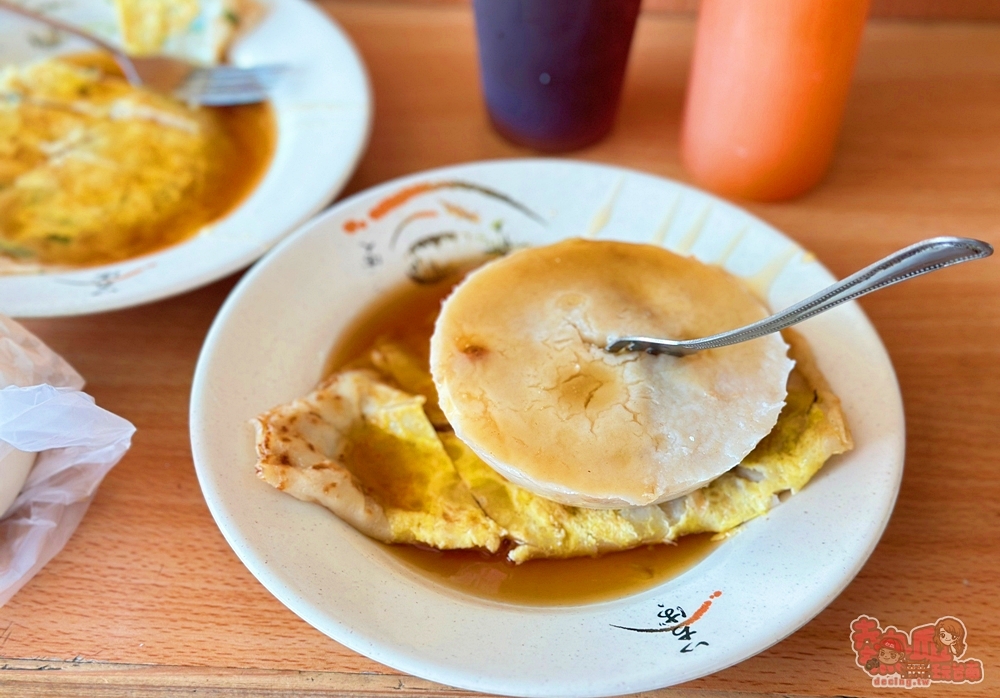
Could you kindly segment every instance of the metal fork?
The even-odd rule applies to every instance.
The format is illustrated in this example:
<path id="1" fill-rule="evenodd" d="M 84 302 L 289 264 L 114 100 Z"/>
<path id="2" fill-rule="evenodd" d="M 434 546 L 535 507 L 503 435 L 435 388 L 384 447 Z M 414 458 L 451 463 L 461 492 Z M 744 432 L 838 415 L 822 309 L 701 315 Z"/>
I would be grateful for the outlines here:
<path id="1" fill-rule="evenodd" d="M 287 67 L 280 65 L 265 65 L 246 68 L 231 66 L 200 67 L 183 60 L 161 56 L 138 57 L 129 55 L 100 38 L 60 20 L 37 13 L 5 0 L 0 0 L 0 8 L 38 21 L 56 29 L 78 36 L 111 53 L 129 83 L 172 95 L 189 103 L 210 106 L 222 106 L 255 103 L 264 100 Z"/>
<path id="2" fill-rule="evenodd" d="M 684 356 L 700 350 L 717 348 L 755 339 L 781 330 L 826 311 L 842 303 L 917 276 L 960 263 L 990 256 L 993 252 L 992 246 L 980 240 L 952 237 L 937 237 L 920 242 L 898 251 L 808 298 L 776 314 L 750 325 L 703 338 L 690 340 L 672 340 L 636 336 L 609 340 L 606 350 L 613 353 L 624 351 L 644 351 L 648 353 Z"/>

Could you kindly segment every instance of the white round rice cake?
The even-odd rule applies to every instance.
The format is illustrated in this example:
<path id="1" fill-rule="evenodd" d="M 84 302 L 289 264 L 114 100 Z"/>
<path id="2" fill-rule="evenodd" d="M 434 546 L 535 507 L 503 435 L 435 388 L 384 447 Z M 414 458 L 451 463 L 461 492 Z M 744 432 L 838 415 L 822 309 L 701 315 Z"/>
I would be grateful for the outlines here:
<path id="1" fill-rule="evenodd" d="M 523 249 L 470 273 L 443 304 L 431 341 L 431 369 L 443 410 L 459 438 L 502 475 L 537 494 L 565 504 L 588 507 L 619 507 L 660 502 L 684 495 L 737 465 L 773 427 L 785 401 L 787 377 L 793 365 L 780 334 L 681 358 L 641 353 L 610 354 L 604 350 L 610 338 L 633 335 L 681 339 L 703 337 L 750 323 L 767 316 L 767 309 L 740 280 L 719 268 L 649 245 L 573 239 L 549 246 Z"/>

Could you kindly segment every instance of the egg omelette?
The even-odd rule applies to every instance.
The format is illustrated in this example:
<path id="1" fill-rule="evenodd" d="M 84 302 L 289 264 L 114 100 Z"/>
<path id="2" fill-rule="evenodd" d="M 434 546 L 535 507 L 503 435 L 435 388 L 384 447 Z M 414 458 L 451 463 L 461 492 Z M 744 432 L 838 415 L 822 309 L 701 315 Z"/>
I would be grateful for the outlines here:
<path id="1" fill-rule="evenodd" d="M 495 552 L 503 541 L 509 542 L 508 559 L 517 564 L 533 559 L 589 556 L 656 543 L 669 543 L 684 535 L 707 532 L 723 535 L 776 506 L 785 495 L 800 491 L 831 456 L 849 450 L 853 444 L 839 402 L 821 374 L 806 342 L 794 332 L 785 332 L 795 366 L 789 378 L 787 400 L 774 428 L 738 466 L 688 495 L 661 504 L 617 509 L 584 509 L 551 502 L 509 482 L 482 461 L 441 423 L 436 431 L 431 419 L 439 420 L 426 367 L 404 347 L 378 342 L 364 366 L 345 370 L 329 377 L 308 395 L 255 418 L 258 476 L 277 488 L 302 500 L 320 503 L 365 534 L 387 543 L 417 543 L 441 549 L 483 548 Z"/>
<path id="2" fill-rule="evenodd" d="M 240 111 L 193 108 L 166 96 L 132 86 L 108 68 L 108 60 L 94 55 L 77 59 L 54 59 L 22 66 L 10 66 L 0 71 L 0 256 L 14 262 L 59 265 L 88 265 L 121 260 L 177 242 L 223 214 L 249 192 L 269 158 L 273 137 L 267 105 Z M 251 114 L 259 123 L 248 129 L 233 117 Z M 257 131 L 251 137 L 262 146 L 246 147 L 245 131 Z"/>

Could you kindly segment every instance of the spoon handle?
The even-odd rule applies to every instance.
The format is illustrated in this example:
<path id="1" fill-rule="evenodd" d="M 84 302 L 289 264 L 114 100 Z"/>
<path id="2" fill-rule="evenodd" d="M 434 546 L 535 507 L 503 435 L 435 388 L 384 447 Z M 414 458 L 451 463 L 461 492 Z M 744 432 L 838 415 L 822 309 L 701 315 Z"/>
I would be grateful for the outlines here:
<path id="1" fill-rule="evenodd" d="M 970 238 L 938 237 L 920 242 L 900 250 L 772 316 L 744 327 L 703 338 L 691 340 L 667 340 L 645 337 L 625 337 L 609 343 L 607 350 L 611 352 L 628 351 L 643 351 L 681 356 L 705 349 L 717 348 L 758 338 L 784 329 L 828 310 L 840 304 L 917 276 L 960 263 L 990 256 L 994 250 L 988 243 Z"/>

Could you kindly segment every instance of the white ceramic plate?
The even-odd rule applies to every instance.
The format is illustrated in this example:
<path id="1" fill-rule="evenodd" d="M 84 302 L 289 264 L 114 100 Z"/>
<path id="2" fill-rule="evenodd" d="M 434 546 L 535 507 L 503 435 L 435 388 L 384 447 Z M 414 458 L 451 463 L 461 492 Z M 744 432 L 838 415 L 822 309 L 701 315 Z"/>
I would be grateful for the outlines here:
<path id="1" fill-rule="evenodd" d="M 362 62 L 347 36 L 329 18 L 304 0 L 268 0 L 266 18 L 230 50 L 230 62 L 239 65 L 282 63 L 293 69 L 277 87 L 272 100 L 277 119 L 278 141 L 272 163 L 255 191 L 234 211 L 189 240 L 155 253 L 118 263 L 68 272 L 0 276 L 0 312 L 12 316 L 51 316 L 80 314 L 123 308 L 177 294 L 218 279 L 254 261 L 280 239 L 324 206 L 339 192 L 354 169 L 368 138 L 372 108 L 370 89 Z M 49 47 L 44 41 L 48 33 L 8 13 L 0 15 L 0 65 L 24 62 L 66 52 L 88 50 L 88 44 L 70 39 Z"/>
<path id="2" fill-rule="evenodd" d="M 466 165 L 418 174 L 356 195 L 304 226 L 247 274 L 222 308 L 206 340 L 194 381 L 190 418 L 196 471 L 212 514 L 236 553 L 263 585 L 299 616 L 332 638 L 391 667 L 443 683 L 485 692 L 532 696 L 593 696 L 625 694 L 687 681 L 734 664 L 774 644 L 814 617 L 849 583 L 873 550 L 891 513 L 902 473 L 904 434 L 902 406 L 892 366 L 875 331 L 856 304 L 845 305 L 800 326 L 843 404 L 857 443 L 855 451 L 831 461 L 803 491 L 745 527 L 686 573 L 654 589 L 614 601 L 573 607 L 521 607 L 472 598 L 433 583 L 397 563 L 389 554 L 318 506 L 297 501 L 257 480 L 250 417 L 309 391 L 320 377 L 325 357 L 341 331 L 362 308 L 414 272 L 426 273 L 448 257 L 504 243 L 539 245 L 579 235 L 660 244 L 717 263 L 768 288 L 772 307 L 784 307 L 834 280 L 824 268 L 782 234 L 737 207 L 678 183 L 628 170 L 561 160 L 513 160 Z M 672 633 L 638 633 L 615 627 L 656 628 L 662 611 L 679 605 L 690 615 L 711 597 L 713 602 L 686 640 Z"/>

